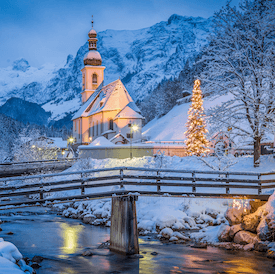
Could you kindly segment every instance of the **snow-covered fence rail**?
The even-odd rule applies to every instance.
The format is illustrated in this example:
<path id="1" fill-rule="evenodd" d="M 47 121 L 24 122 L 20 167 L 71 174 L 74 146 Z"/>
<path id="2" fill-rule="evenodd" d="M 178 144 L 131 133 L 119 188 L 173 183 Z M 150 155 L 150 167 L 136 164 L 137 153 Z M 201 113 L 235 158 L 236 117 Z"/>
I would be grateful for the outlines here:
<path id="1" fill-rule="evenodd" d="M 11 177 L 18 176 L 22 174 L 29 174 L 34 173 L 38 171 L 44 170 L 63 170 L 70 167 L 76 160 L 76 158 L 67 158 L 69 159 L 63 158 L 65 159 L 56 159 L 41 161 L 18 162 L 6 163 L 0 163 L 0 178 L 7 177 Z"/>
<path id="2" fill-rule="evenodd" d="M 262 189 L 275 189 L 275 173 L 224 172 L 214 171 L 182 170 L 156 169 L 128 167 L 114 167 L 116 168 L 95 169 L 39 175 L 4 178 L 0 178 L 0 206 L 26 204 L 34 204 L 38 202 L 61 200 L 83 199 L 101 197 L 110 197 L 114 195 L 137 192 L 143 195 L 174 195 L 182 197 L 190 196 L 215 197 L 227 197 L 227 198 L 239 196 L 255 199 L 268 200 L 269 194 L 262 194 Z M 23 202 L 12 202 L 13 197 L 21 197 Z M 11 203 L 3 202 L 7 198 L 11 199 Z"/>
<path id="3" fill-rule="evenodd" d="M 0 163 L 0 166 L 9 166 L 16 165 L 29 164 L 40 163 L 57 162 L 68 162 L 77 160 L 77 158 L 64 158 L 60 159 L 53 159 L 47 160 L 33 161 L 17 162 L 12 162 Z"/>

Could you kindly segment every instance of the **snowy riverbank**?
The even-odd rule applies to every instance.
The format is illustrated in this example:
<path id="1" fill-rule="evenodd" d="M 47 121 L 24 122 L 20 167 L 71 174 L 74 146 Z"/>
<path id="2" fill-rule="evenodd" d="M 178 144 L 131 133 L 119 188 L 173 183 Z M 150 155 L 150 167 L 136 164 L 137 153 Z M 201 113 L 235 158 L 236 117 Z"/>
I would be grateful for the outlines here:
<path id="1" fill-rule="evenodd" d="M 34 273 L 32 268 L 26 264 L 24 260 L 22 255 L 14 244 L 11 243 L 6 241 L 5 242 L 3 238 L 0 238 L 0 273 L 5 274 L 9 273 L 16 274 L 22 274 L 20 273 L 30 274 Z"/>
<path id="2" fill-rule="evenodd" d="M 146 235 L 149 233 L 157 233 L 159 238 L 166 239 L 170 241 L 184 241 L 188 240 L 207 243 L 229 249 L 240 249 L 247 250 L 260 249 L 275 251 L 270 239 L 256 234 L 272 233 L 268 230 L 273 229 L 273 223 L 267 222 L 270 218 L 274 220 L 275 203 L 273 194 L 267 204 L 259 208 L 263 204 L 255 202 L 252 206 L 248 200 L 191 198 L 161 197 L 144 197 L 140 196 L 137 203 L 137 214 L 138 228 L 140 235 Z M 115 159 L 95 160 L 97 159 L 81 160 L 68 170 L 73 171 L 84 169 L 92 169 L 106 168 L 120 166 L 127 166 L 174 169 L 178 170 L 182 169 L 211 170 L 209 166 L 199 159 L 195 157 L 147 157 L 121 160 Z M 111 199 L 95 200 L 54 205 L 61 211 L 63 216 L 71 218 L 80 219 L 86 224 L 110 226 L 111 204 Z M 228 171 L 239 171 L 262 172 L 273 171 L 275 168 L 275 161 L 273 157 L 267 156 L 261 158 L 261 164 L 259 168 L 253 168 L 253 157 L 248 157 L 232 158 L 236 163 L 228 168 Z M 250 213 L 257 216 L 257 224 L 254 224 L 253 231 L 245 229 L 250 225 L 243 223 L 247 220 Z M 211 165 L 215 165 L 215 159 L 206 159 Z M 238 213 L 239 219 L 232 222 L 231 218 Z M 231 229 L 230 237 L 223 237 L 223 233 L 228 233 Z M 70 190 L 70 195 L 77 194 Z M 235 239 L 236 233 L 239 236 Z M 274 190 L 269 190 L 270 194 Z M 268 220 L 266 216 L 271 216 Z M 238 225 L 237 229 L 233 225 Z"/>

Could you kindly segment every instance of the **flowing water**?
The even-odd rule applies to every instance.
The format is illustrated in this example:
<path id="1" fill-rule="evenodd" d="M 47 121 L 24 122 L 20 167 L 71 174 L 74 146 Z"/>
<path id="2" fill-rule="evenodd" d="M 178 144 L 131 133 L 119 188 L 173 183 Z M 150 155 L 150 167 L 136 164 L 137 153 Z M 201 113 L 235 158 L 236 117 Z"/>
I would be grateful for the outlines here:
<path id="1" fill-rule="evenodd" d="M 37 270 L 37 274 L 71 274 L 94 273 L 128 273 L 132 274 L 137 273 L 184 273 L 227 273 L 264 274 L 275 273 L 274 261 L 266 258 L 263 254 L 253 252 L 233 251 L 229 251 L 211 247 L 204 249 L 196 249 L 189 246 L 178 244 L 164 244 L 158 241 L 144 236 L 139 238 L 140 253 L 144 258 L 126 257 L 111 252 L 107 249 L 97 249 L 98 246 L 109 239 L 110 228 L 98 227 L 82 224 L 80 220 L 67 219 L 56 215 L 44 209 L 39 209 L 38 211 L 30 213 L 23 211 L 21 215 L 7 216 L 0 216 L 4 223 L 0 225 L 3 230 L 0 234 L 5 240 L 14 243 L 25 257 L 31 258 L 36 255 L 42 256 L 45 259 L 40 263 L 42 267 Z M 81 255 L 86 249 L 93 249 L 93 256 L 89 257 L 85 257 Z M 7 235 L 10 231 L 14 233 L 13 235 Z M 157 255 L 150 254 L 157 251 Z"/>

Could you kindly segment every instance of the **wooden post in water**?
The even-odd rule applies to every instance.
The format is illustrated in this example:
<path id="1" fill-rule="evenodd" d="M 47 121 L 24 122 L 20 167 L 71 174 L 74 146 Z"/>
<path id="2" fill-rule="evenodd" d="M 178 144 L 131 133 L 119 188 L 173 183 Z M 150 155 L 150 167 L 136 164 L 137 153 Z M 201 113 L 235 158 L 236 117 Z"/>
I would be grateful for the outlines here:
<path id="1" fill-rule="evenodd" d="M 111 225 L 110 234 L 110 250 L 116 252 L 126 255 L 139 254 L 138 235 L 137 227 L 136 206 L 136 202 L 139 196 L 133 195 L 123 195 L 125 196 L 112 197 Z"/>

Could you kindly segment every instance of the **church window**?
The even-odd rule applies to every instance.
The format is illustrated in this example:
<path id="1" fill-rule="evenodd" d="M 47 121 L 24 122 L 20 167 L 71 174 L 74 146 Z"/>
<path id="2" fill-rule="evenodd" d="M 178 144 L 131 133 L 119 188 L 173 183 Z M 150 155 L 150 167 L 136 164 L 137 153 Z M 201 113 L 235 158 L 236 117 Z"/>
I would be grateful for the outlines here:
<path id="1" fill-rule="evenodd" d="M 109 129 L 112 130 L 113 130 L 113 119 L 110 119 L 109 122 Z"/>
<path id="2" fill-rule="evenodd" d="M 92 137 L 92 128 L 90 123 L 89 132 L 89 137 Z"/>
<path id="3" fill-rule="evenodd" d="M 82 88 L 84 91 L 85 87 L 85 74 L 83 74 L 82 81 Z"/>
<path id="4" fill-rule="evenodd" d="M 129 139 L 133 139 L 133 133 L 127 133 L 127 138 Z"/>
<path id="5" fill-rule="evenodd" d="M 78 138 L 80 138 L 80 130 L 81 126 L 80 123 L 80 119 L 78 122 Z"/>
<path id="6" fill-rule="evenodd" d="M 93 84 L 97 84 L 97 74 L 94 73 L 92 76 L 92 82 Z"/>

